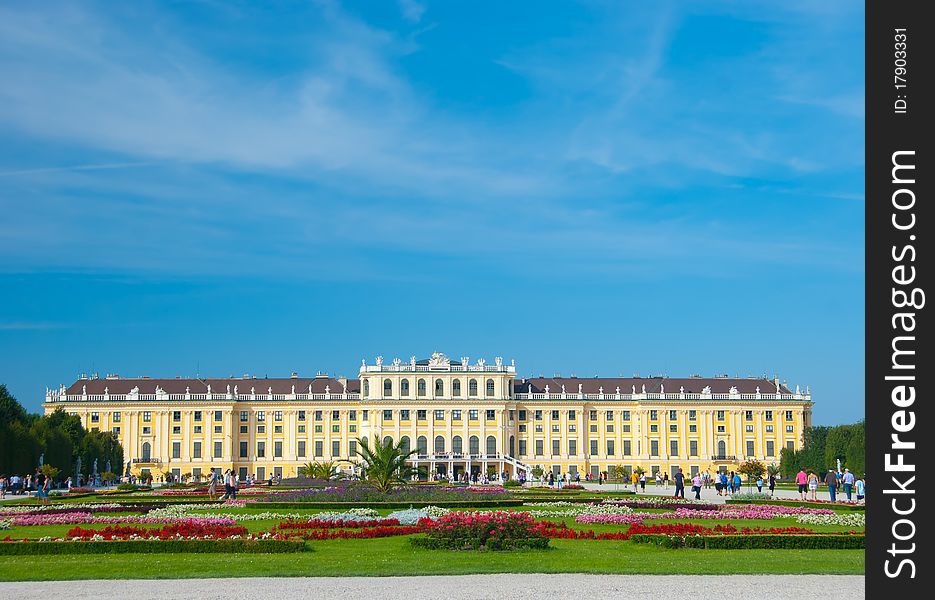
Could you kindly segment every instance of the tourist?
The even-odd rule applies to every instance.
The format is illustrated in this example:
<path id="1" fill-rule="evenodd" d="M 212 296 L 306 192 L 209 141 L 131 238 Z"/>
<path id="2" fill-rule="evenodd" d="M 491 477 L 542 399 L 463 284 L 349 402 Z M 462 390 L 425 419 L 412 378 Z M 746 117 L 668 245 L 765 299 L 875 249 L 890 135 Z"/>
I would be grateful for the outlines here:
<path id="1" fill-rule="evenodd" d="M 664 486 L 667 490 L 668 486 L 669 480 L 669 475 L 666 471 L 663 475 L 663 480 Z M 683 491 L 683 496 L 684 494 L 684 489 Z"/>
<path id="2" fill-rule="evenodd" d="M 718 496 L 722 496 L 722 490 L 723 488 L 719 477 L 718 477 L 715 482 L 715 488 Z"/>
<path id="3" fill-rule="evenodd" d="M 210 470 L 208 491 L 209 499 L 213 501 L 217 500 L 217 475 L 214 468 L 211 468 Z"/>
<path id="4" fill-rule="evenodd" d="M 830 498 L 831 503 L 836 501 L 836 493 L 839 479 L 833 469 L 829 469 L 824 481 L 827 486 L 828 486 Z"/>
<path id="5" fill-rule="evenodd" d="M 722 471 L 719 475 L 719 480 L 721 485 L 721 489 L 724 495 L 728 495 L 729 492 L 728 487 L 729 486 L 728 477 L 726 471 Z"/>
<path id="6" fill-rule="evenodd" d="M 700 494 L 704 480 L 701 474 L 696 473 L 692 480 L 692 490 L 695 494 L 694 500 L 700 500 L 701 496 Z"/>
<path id="7" fill-rule="evenodd" d="M 639 477 L 635 470 L 631 473 L 631 482 L 633 486 L 633 490 L 635 494 L 636 493 L 638 484 Z"/>
<path id="8" fill-rule="evenodd" d="M 819 482 L 817 474 L 809 470 L 808 479 L 808 488 L 811 500 L 817 501 L 817 491 Z"/>
<path id="9" fill-rule="evenodd" d="M 774 497 L 776 478 L 775 473 L 770 473 L 768 477 L 768 487 L 769 485 L 770 498 Z"/>
<path id="10" fill-rule="evenodd" d="M 855 479 L 854 475 L 850 472 L 848 468 L 845 468 L 844 471 L 841 482 L 842 482 L 842 488 L 847 498 L 847 502 L 852 502 L 852 492 Z"/>
<path id="11" fill-rule="evenodd" d="M 645 473 L 644 473 L 640 475 L 639 479 L 640 487 L 642 492 L 645 492 L 646 480 L 647 479 Z"/>
<path id="12" fill-rule="evenodd" d="M 856 492 L 856 499 L 858 503 L 864 502 L 865 492 L 865 479 L 862 477 L 857 479 L 855 484 Z"/>
<path id="13" fill-rule="evenodd" d="M 0 499 L 6 499 L 6 492 L 8 481 L 5 475 L 0 475 Z"/>
<path id="14" fill-rule="evenodd" d="M 796 482 L 798 486 L 798 491 L 800 496 L 800 500 L 805 501 L 808 488 L 809 480 L 809 475 L 802 469 L 796 474 Z"/>
<path id="15" fill-rule="evenodd" d="M 551 487 L 555 486 L 554 485 L 554 471 L 550 471 L 548 475 L 548 485 Z"/>
<path id="16" fill-rule="evenodd" d="M 764 483 L 762 476 L 763 475 L 757 476 L 756 485 L 759 493 L 762 493 L 762 491 Z"/>
<path id="17" fill-rule="evenodd" d="M 674 475 L 675 489 L 674 497 L 676 498 L 680 497 L 684 499 L 684 475 L 681 468 L 679 468 L 677 473 Z"/>
<path id="18" fill-rule="evenodd" d="M 50 503 L 49 496 L 49 491 L 51 487 L 51 477 L 43 475 L 44 480 L 42 484 L 39 488 L 39 491 L 42 504 L 47 505 Z"/>

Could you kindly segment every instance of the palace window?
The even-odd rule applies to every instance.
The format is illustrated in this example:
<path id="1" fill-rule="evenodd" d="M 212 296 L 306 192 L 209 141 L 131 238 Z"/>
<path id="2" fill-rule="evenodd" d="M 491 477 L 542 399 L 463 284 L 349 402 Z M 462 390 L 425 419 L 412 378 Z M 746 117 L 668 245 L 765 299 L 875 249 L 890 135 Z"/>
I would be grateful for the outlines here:
<path id="1" fill-rule="evenodd" d="M 356 457 L 357 455 L 357 441 L 355 440 L 350 440 L 348 443 L 349 456 L 352 457 Z"/>
<path id="2" fill-rule="evenodd" d="M 770 424 L 769 424 L 765 426 L 765 430 L 767 433 L 771 433 L 775 430 L 773 428 L 774 426 Z"/>
<path id="3" fill-rule="evenodd" d="M 628 424 L 624 424 L 622 427 L 622 431 L 625 433 L 629 433 L 631 430 L 631 426 Z"/>
<path id="4" fill-rule="evenodd" d="M 452 383 L 452 395 L 456 397 L 461 397 L 461 383 L 459 379 L 455 379 Z"/>
<path id="5" fill-rule="evenodd" d="M 248 441 L 241 441 L 239 444 L 239 454 L 240 458 L 248 458 Z"/>
<path id="6" fill-rule="evenodd" d="M 611 433 L 615 432 L 614 431 L 614 424 L 607 424 L 606 427 L 606 432 Z"/>
<path id="7" fill-rule="evenodd" d="M 384 379 L 383 386 L 383 393 L 384 397 L 388 397 L 392 396 L 392 380 L 388 379 Z"/>
<path id="8" fill-rule="evenodd" d="M 116 435 L 120 435 L 121 428 L 119 426 L 115 426 L 113 427 L 112 428 L 112 433 Z"/>
<path id="9" fill-rule="evenodd" d="M 445 417 L 444 414 L 444 410 L 435 410 L 434 413 L 434 420 L 437 421 L 443 421 Z"/>
<path id="10" fill-rule="evenodd" d="M 528 411 L 520 409 L 522 410 L 519 410 L 519 420 L 522 421 L 526 421 L 527 419 L 527 412 Z"/>
<path id="11" fill-rule="evenodd" d="M 151 427 L 145 426 L 142 429 L 142 434 L 145 435 L 150 435 L 151 433 Z"/>
<path id="12" fill-rule="evenodd" d="M 677 411 L 675 410 L 670 410 L 669 413 L 669 420 L 676 420 L 677 418 Z"/>
<path id="13" fill-rule="evenodd" d="M 698 440 L 689 440 L 689 456 L 694 457 L 698 456 Z"/>
<path id="14" fill-rule="evenodd" d="M 356 433 L 357 431 L 357 425 L 355 424 L 350 424 L 349 427 L 349 432 L 352 433 Z"/>
<path id="15" fill-rule="evenodd" d="M 746 432 L 749 433 L 753 433 L 754 429 L 754 426 L 752 425 L 746 425 L 745 428 Z"/>
<path id="16" fill-rule="evenodd" d="M 92 412 L 90 418 L 92 423 L 99 423 L 100 419 L 99 414 L 98 412 Z"/>
<path id="17" fill-rule="evenodd" d="M 323 431 L 323 426 L 321 425 L 315 425 L 314 428 L 314 433 L 322 433 Z"/>
<path id="18" fill-rule="evenodd" d="M 121 413 L 119 412 L 113 412 L 112 417 L 112 422 L 117 423 L 121 422 Z"/>
<path id="19" fill-rule="evenodd" d="M 392 410 L 386 409 L 387 410 L 383 410 L 383 421 L 391 421 L 392 419 Z"/>
<path id="20" fill-rule="evenodd" d="M 746 441 L 746 455 L 749 456 L 753 456 L 755 453 L 755 443 L 753 440 L 750 440 Z"/>
<path id="21" fill-rule="evenodd" d="M 281 458 L 282 456 L 282 449 L 283 445 L 282 441 L 275 441 L 274 444 L 274 457 L 277 458 Z"/>
<path id="22" fill-rule="evenodd" d="M 654 433 L 658 432 L 658 426 L 657 424 L 653 424 L 651 425 L 650 426 L 650 432 Z"/>
<path id="23" fill-rule="evenodd" d="M 223 458 L 223 441 L 218 441 L 214 443 L 214 458 Z"/>
<path id="24" fill-rule="evenodd" d="M 689 410 L 688 413 L 688 420 L 693 421 L 697 420 L 697 411 L 695 410 Z"/>
<path id="25" fill-rule="evenodd" d="M 696 433 L 697 431 L 697 425 L 693 424 L 690 424 L 689 427 L 689 432 L 692 433 Z"/>
<path id="26" fill-rule="evenodd" d="M 362 410 L 362 420 L 365 422 L 367 422 L 369 417 L 369 410 Z"/>
<path id="27" fill-rule="evenodd" d="M 659 456 L 659 444 L 658 440 L 650 440 L 650 456 L 657 457 Z"/>
<path id="28" fill-rule="evenodd" d="M 181 411 L 173 411 L 172 414 L 172 421 L 175 422 L 180 422 L 181 420 Z"/>
<path id="29" fill-rule="evenodd" d="M 306 457 L 306 440 L 299 440 L 297 443 L 297 458 L 302 458 Z"/>
<path id="30" fill-rule="evenodd" d="M 417 383 L 417 392 L 418 396 L 426 396 L 426 383 L 424 379 L 419 379 Z"/>
<path id="31" fill-rule="evenodd" d="M 630 421 L 630 412 L 629 410 L 625 410 L 623 411 L 622 412 L 622 420 L 625 421 Z"/>
<path id="32" fill-rule="evenodd" d="M 426 420 L 427 416 L 427 410 L 423 409 L 419 409 L 421 410 L 417 410 L 417 420 L 423 421 Z"/>
<path id="33" fill-rule="evenodd" d="M 613 456 L 615 453 L 615 444 L 614 440 L 611 439 L 606 441 L 607 456 Z"/>
<path id="34" fill-rule="evenodd" d="M 323 440 L 315 440 L 314 445 L 314 457 L 323 457 Z"/>
<path id="35" fill-rule="evenodd" d="M 283 415 L 282 411 L 274 411 L 274 421 L 277 422 L 282 422 L 283 418 Z"/>
<path id="36" fill-rule="evenodd" d="M 589 450 L 592 457 L 597 455 L 598 454 L 598 450 L 599 440 L 595 439 L 591 439 L 590 442 L 590 448 Z"/>
<path id="37" fill-rule="evenodd" d="M 407 398 L 410 394 L 410 385 L 408 379 L 402 379 L 401 384 L 400 391 L 401 389 L 401 396 L 406 396 Z"/>
<path id="38" fill-rule="evenodd" d="M 792 425 L 787 425 L 786 428 L 786 432 L 789 433 L 790 433 L 794 432 L 794 426 Z"/>
<path id="39" fill-rule="evenodd" d="M 306 426 L 304 425 L 298 425 L 297 428 L 297 432 L 300 433 L 306 433 Z"/>
<path id="40" fill-rule="evenodd" d="M 678 440 L 670 440 L 670 456 L 678 456 Z"/>
<path id="41" fill-rule="evenodd" d="M 557 420 L 561 417 L 558 410 L 552 410 L 551 413 L 551 419 L 553 420 Z"/>
<path id="42" fill-rule="evenodd" d="M 623 443 L 623 453 L 626 457 L 627 456 L 631 455 L 631 440 L 624 440 Z"/>
<path id="43" fill-rule="evenodd" d="M 265 420 L 265 411 L 257 411 L 256 416 L 256 421 L 259 422 L 264 422 Z"/>
<path id="44" fill-rule="evenodd" d="M 589 413 L 589 420 L 597 420 L 598 416 L 596 415 L 598 414 L 596 410 L 590 410 Z"/>
<path id="45" fill-rule="evenodd" d="M 181 442 L 172 442 L 172 459 L 179 459 L 181 451 Z"/>
<path id="46" fill-rule="evenodd" d="M 535 440 L 535 455 L 538 456 L 542 456 L 543 454 L 544 449 L 543 448 L 544 442 L 542 439 L 539 439 Z"/>
<path id="47" fill-rule="evenodd" d="M 364 399 L 369 397 L 370 388 L 369 384 L 369 380 L 365 379 L 364 378 L 363 385 L 363 395 Z"/>
<path id="48" fill-rule="evenodd" d="M 306 411 L 304 410 L 299 410 L 297 413 L 297 420 L 303 423 L 306 419 Z"/>
<path id="49" fill-rule="evenodd" d="M 279 434 L 283 433 L 283 426 L 281 425 L 275 425 L 274 428 L 274 433 Z"/>
<path id="50" fill-rule="evenodd" d="M 541 410 L 535 410 L 534 415 L 535 420 L 542 420 L 543 416 L 543 411 Z"/>
<path id="51" fill-rule="evenodd" d="M 339 433 L 340 431 L 340 425 L 338 424 L 333 424 L 332 427 L 332 432 L 335 433 Z"/>
<path id="52" fill-rule="evenodd" d="M 173 426 L 172 430 L 172 434 L 174 435 L 178 435 L 181 434 L 181 427 L 179 426 Z"/>
<path id="53" fill-rule="evenodd" d="M 452 452 L 455 454 L 461 454 L 463 451 L 463 442 L 460 436 L 455 435 L 452 439 Z"/>
<path id="54" fill-rule="evenodd" d="M 257 433 L 265 433 L 265 425 L 258 425 L 257 428 Z"/>
<path id="55" fill-rule="evenodd" d="M 766 410 L 765 413 L 765 420 L 770 421 L 774 420 L 773 419 L 773 411 L 771 410 Z"/>
<path id="56" fill-rule="evenodd" d="M 434 390 L 434 394 L 436 397 L 440 397 L 444 395 L 444 383 L 442 379 L 439 378 L 435 380 Z"/>
<path id="57" fill-rule="evenodd" d="M 752 410 L 748 410 L 746 411 L 745 412 L 745 420 L 750 421 L 754 420 L 753 419 L 753 412 Z"/>
<path id="58" fill-rule="evenodd" d="M 348 411 L 348 419 L 351 421 L 356 421 L 357 419 L 357 411 L 355 410 L 352 410 Z"/>
<path id="59" fill-rule="evenodd" d="M 468 393 L 470 397 L 476 397 L 478 394 L 478 385 L 476 379 L 469 379 L 469 391 Z"/>
<path id="60" fill-rule="evenodd" d="M 332 443 L 331 454 L 332 457 L 339 457 L 340 455 L 340 441 L 333 441 Z"/>
<path id="61" fill-rule="evenodd" d="M 525 424 L 520 424 L 519 427 L 519 432 L 521 433 L 525 433 L 527 430 L 527 425 Z"/>
<path id="62" fill-rule="evenodd" d="M 569 456 L 576 456 L 577 452 L 577 440 L 571 438 L 568 442 L 568 452 Z"/>
<path id="63" fill-rule="evenodd" d="M 494 396 L 495 392 L 495 385 L 493 379 L 487 379 L 486 384 L 486 396 L 490 397 Z"/>
<path id="64" fill-rule="evenodd" d="M 541 424 L 536 424 L 535 427 L 535 432 L 540 433 L 544 432 L 543 431 L 543 425 Z"/>
<path id="65" fill-rule="evenodd" d="M 401 409 L 400 412 L 400 420 L 403 421 L 409 421 L 410 419 L 410 410 L 406 409 Z"/>
<path id="66" fill-rule="evenodd" d="M 589 431 L 592 433 L 597 433 L 598 431 L 598 425 L 596 424 L 591 424 L 589 427 Z"/>
<path id="67" fill-rule="evenodd" d="M 323 413 L 321 410 L 318 410 L 314 411 L 314 420 L 317 421 L 322 421 L 323 419 Z"/>
<path id="68" fill-rule="evenodd" d="M 613 412 L 614 411 L 608 410 L 606 411 L 605 412 L 605 420 L 611 421 L 614 419 Z"/>
<path id="69" fill-rule="evenodd" d="M 143 422 L 151 422 L 152 418 L 152 413 L 149 411 L 144 411 L 142 417 Z"/>
<path id="70" fill-rule="evenodd" d="M 489 410 L 486 410 L 486 420 L 490 421 L 496 419 L 496 411 L 491 409 L 487 409 Z"/>
<path id="71" fill-rule="evenodd" d="M 459 408 L 458 410 L 452 410 L 452 420 L 456 421 L 460 421 L 462 418 L 462 412 Z"/>
<path id="72" fill-rule="evenodd" d="M 240 421 L 243 422 L 247 422 L 248 420 L 248 411 L 243 410 L 245 411 L 240 411 Z"/>
<path id="73" fill-rule="evenodd" d="M 331 416 L 332 420 L 339 420 L 340 418 L 340 411 L 336 410 L 333 410 Z"/>
<path id="74" fill-rule="evenodd" d="M 560 440 L 556 439 L 552 439 L 552 456 L 556 456 L 560 455 Z"/>
<path id="75" fill-rule="evenodd" d="M 559 433 L 560 433 L 560 425 L 558 424 L 553 424 L 552 427 L 552 432 Z"/>
<path id="76" fill-rule="evenodd" d="M 718 425 L 717 428 L 717 433 L 725 433 L 726 427 L 723 425 Z"/>
<path id="77" fill-rule="evenodd" d="M 201 422 L 202 420 L 202 411 L 194 411 L 193 416 L 194 421 L 197 422 Z"/>
<path id="78" fill-rule="evenodd" d="M 650 410 L 650 420 L 657 420 L 658 418 L 658 411 L 656 410 Z"/>
<path id="79" fill-rule="evenodd" d="M 469 415 L 469 420 L 475 421 L 478 420 L 478 409 L 471 409 L 468 411 Z"/>
<path id="80" fill-rule="evenodd" d="M 569 410 L 567 414 L 568 421 L 569 420 L 576 420 L 576 411 L 574 410 Z"/>
<path id="81" fill-rule="evenodd" d="M 720 410 L 716 411 L 716 417 L 718 421 L 724 421 L 725 419 L 725 411 L 723 410 Z"/>
<path id="82" fill-rule="evenodd" d="M 675 424 L 670 424 L 669 427 L 669 431 L 672 433 L 676 433 L 678 429 L 678 426 Z"/>
<path id="83" fill-rule="evenodd" d="M 766 443 L 766 456 L 771 457 L 775 457 L 775 442 L 769 439 Z"/>
<path id="84" fill-rule="evenodd" d="M 215 410 L 217 411 L 214 411 L 214 421 L 222 421 L 223 419 L 223 412 L 219 410 Z"/>
<path id="85" fill-rule="evenodd" d="M 527 454 L 527 444 L 526 440 L 519 440 L 519 455 L 522 456 L 526 456 Z"/>
<path id="86" fill-rule="evenodd" d="M 792 421 L 793 419 L 793 411 L 789 410 L 790 411 L 785 411 L 785 420 L 788 421 Z"/>

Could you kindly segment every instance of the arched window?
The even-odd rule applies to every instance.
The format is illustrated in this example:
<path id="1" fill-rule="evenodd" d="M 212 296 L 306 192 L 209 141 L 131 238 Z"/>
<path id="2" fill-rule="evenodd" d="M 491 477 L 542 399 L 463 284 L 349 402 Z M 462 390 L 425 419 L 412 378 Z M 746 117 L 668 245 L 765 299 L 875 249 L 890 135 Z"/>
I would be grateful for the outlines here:
<path id="1" fill-rule="evenodd" d="M 417 448 L 419 456 L 427 454 L 427 438 L 424 436 L 419 436 L 417 440 Z"/>
<path id="2" fill-rule="evenodd" d="M 461 383 L 459 379 L 454 379 L 452 382 L 452 395 L 455 397 L 461 397 Z"/>
<path id="3" fill-rule="evenodd" d="M 435 380 L 434 393 L 435 397 L 440 397 L 444 395 L 444 384 L 442 379 L 439 378 Z"/>
<path id="4" fill-rule="evenodd" d="M 388 397 L 392 396 L 392 380 L 388 379 L 384 379 L 383 386 L 383 393 L 384 397 Z"/>
<path id="5" fill-rule="evenodd" d="M 494 380 L 492 379 L 487 379 L 486 384 L 486 396 L 490 397 L 495 395 L 494 394 L 494 390 L 495 390 L 494 384 Z"/>
<path id="6" fill-rule="evenodd" d="M 391 436 L 385 436 L 383 440 L 383 442 L 384 446 L 391 445 L 393 444 L 393 440 Z"/>
<path id="7" fill-rule="evenodd" d="M 363 397 L 365 398 L 369 397 L 369 380 L 365 379 L 364 378 L 363 385 Z"/>
<path id="8" fill-rule="evenodd" d="M 148 442 L 144 442 L 142 445 L 142 454 L 141 458 L 144 462 L 148 462 L 151 458 L 151 444 Z"/>
<path id="9" fill-rule="evenodd" d="M 410 442 L 410 438 L 407 436 L 402 436 L 400 440 L 400 448 L 404 453 L 408 453 L 411 449 Z"/>
<path id="10" fill-rule="evenodd" d="M 361 440 L 362 446 L 369 447 L 368 444 L 369 444 L 368 437 L 365 436 L 361 438 Z"/>
<path id="11" fill-rule="evenodd" d="M 487 437 L 486 442 L 486 454 L 491 455 L 496 454 L 496 438 L 492 435 Z"/>
<path id="12" fill-rule="evenodd" d="M 514 455 L 515 457 L 515 437 L 511 435 L 509 439 L 510 440 L 509 445 L 509 456 L 513 457 Z"/>
<path id="13" fill-rule="evenodd" d="M 723 441 L 719 441 L 717 445 L 718 451 L 717 453 L 719 457 L 723 457 L 726 456 L 726 443 L 722 440 Z"/>
<path id="14" fill-rule="evenodd" d="M 479 438 L 476 436 L 471 436 L 469 439 L 469 454 L 479 454 Z"/>
<path id="15" fill-rule="evenodd" d="M 452 452 L 455 454 L 460 454 L 463 452 L 462 439 L 460 436 L 454 436 L 452 440 Z"/>
<path id="16" fill-rule="evenodd" d="M 435 437 L 434 444 L 434 451 L 437 455 L 445 452 L 445 441 L 444 437 L 439 435 Z"/>
<path id="17" fill-rule="evenodd" d="M 408 379 L 402 379 L 400 386 L 400 396 L 409 396 L 410 392 L 410 385 Z"/>
<path id="18" fill-rule="evenodd" d="M 478 385 L 476 379 L 469 379 L 469 396 L 474 397 L 478 396 Z"/>
<path id="19" fill-rule="evenodd" d="M 426 383 L 424 379 L 419 379 L 417 385 L 417 390 L 418 396 L 425 396 L 426 394 Z"/>

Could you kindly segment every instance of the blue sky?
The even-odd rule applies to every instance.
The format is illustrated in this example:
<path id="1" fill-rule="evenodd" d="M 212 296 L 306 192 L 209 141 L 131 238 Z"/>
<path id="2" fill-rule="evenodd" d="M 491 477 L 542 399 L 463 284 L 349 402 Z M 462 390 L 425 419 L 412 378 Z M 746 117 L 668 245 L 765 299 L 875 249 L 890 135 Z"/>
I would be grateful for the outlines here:
<path id="1" fill-rule="evenodd" d="M 0 378 L 30 410 L 38 410 L 45 387 L 71 382 L 82 371 L 138 376 L 327 373 L 354 376 L 362 358 L 431 354 L 515 359 L 522 375 L 774 374 L 814 391 L 816 423 L 844 423 L 863 417 L 863 10 L 856 2 L 534 3 L 405 2 L 250 2 L 0 3 Z"/>

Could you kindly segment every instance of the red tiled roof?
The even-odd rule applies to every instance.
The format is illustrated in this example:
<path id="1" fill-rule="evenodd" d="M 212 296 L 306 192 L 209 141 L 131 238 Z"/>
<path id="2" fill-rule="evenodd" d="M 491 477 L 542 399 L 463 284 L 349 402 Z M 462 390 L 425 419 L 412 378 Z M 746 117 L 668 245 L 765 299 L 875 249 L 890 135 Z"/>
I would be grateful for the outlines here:
<path id="1" fill-rule="evenodd" d="M 644 385 L 647 393 L 678 393 L 683 386 L 685 393 L 701 393 L 705 387 L 710 387 L 713 394 L 729 393 L 731 387 L 736 387 L 740 394 L 754 394 L 758 386 L 762 393 L 777 393 L 774 381 L 764 378 L 664 378 L 660 377 L 648 378 L 590 378 L 560 377 L 558 378 L 540 378 L 516 379 L 515 390 L 519 393 L 528 393 L 531 385 L 531 393 L 545 393 L 545 386 L 549 386 L 549 393 L 561 393 L 564 384 L 566 393 L 578 393 L 579 385 L 584 394 L 599 394 L 602 387 L 605 394 L 614 394 L 619 386 L 620 394 L 631 394 L 635 388 L 636 393 L 641 393 Z M 781 393 L 791 393 L 787 386 L 781 385 Z"/>
<path id="2" fill-rule="evenodd" d="M 291 394 L 294 385 L 296 393 L 307 393 L 310 385 L 313 393 L 325 393 L 325 387 L 329 388 L 330 393 L 342 393 L 343 387 L 339 380 L 331 377 L 317 377 L 315 378 L 212 378 L 190 379 L 130 378 L 108 379 L 78 379 L 65 392 L 70 395 L 81 394 L 84 388 L 88 394 L 103 394 L 106 388 L 109 394 L 127 394 L 136 386 L 140 394 L 154 394 L 157 386 L 169 394 L 184 394 L 187 388 L 192 394 L 207 394 L 209 384 L 213 393 L 226 393 L 229 385 L 232 393 L 236 385 L 238 394 L 249 394 L 253 387 L 257 394 L 268 394 L 271 387 L 274 394 Z M 356 393 L 360 391 L 359 379 L 347 379 L 347 393 Z"/>

